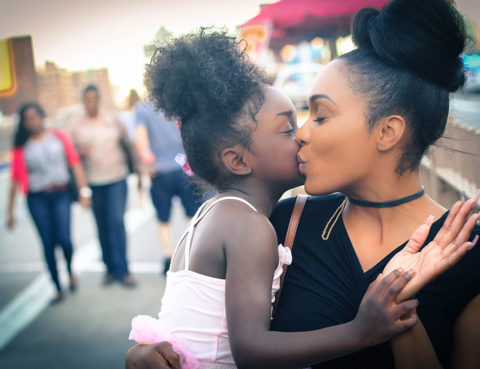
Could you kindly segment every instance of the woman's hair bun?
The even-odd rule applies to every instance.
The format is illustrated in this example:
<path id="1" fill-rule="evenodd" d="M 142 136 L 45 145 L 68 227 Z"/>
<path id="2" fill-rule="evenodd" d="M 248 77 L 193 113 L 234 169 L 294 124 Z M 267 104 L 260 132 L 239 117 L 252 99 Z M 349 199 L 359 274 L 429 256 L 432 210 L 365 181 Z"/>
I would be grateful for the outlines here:
<path id="1" fill-rule="evenodd" d="M 371 49 L 373 47 L 371 42 L 370 37 L 369 29 L 371 24 L 376 18 L 380 13 L 378 9 L 372 8 L 367 7 L 360 10 L 355 16 L 352 28 L 352 38 L 354 43 L 359 47 L 367 49 Z"/>
<path id="2" fill-rule="evenodd" d="M 184 124 L 191 116 L 201 117 L 204 122 L 219 122 L 223 117 L 241 109 L 252 90 L 258 87 L 263 78 L 257 67 L 252 63 L 246 61 L 245 50 L 234 37 L 230 37 L 223 31 L 216 31 L 206 28 L 202 28 L 197 32 L 181 36 L 158 48 L 153 56 L 150 64 L 146 66 L 145 81 L 150 96 L 156 107 L 164 112 L 168 118 L 181 118 Z"/>
<path id="3" fill-rule="evenodd" d="M 368 8 L 359 11 L 354 20 L 352 37 L 359 49 L 371 49 L 385 64 L 401 69 L 405 69 L 417 74 L 424 79 L 440 86 L 451 92 L 455 91 L 463 85 L 465 79 L 462 60 L 460 56 L 464 49 L 466 37 L 463 19 L 456 9 L 446 0 L 394 0 L 385 5 L 381 12 Z"/>

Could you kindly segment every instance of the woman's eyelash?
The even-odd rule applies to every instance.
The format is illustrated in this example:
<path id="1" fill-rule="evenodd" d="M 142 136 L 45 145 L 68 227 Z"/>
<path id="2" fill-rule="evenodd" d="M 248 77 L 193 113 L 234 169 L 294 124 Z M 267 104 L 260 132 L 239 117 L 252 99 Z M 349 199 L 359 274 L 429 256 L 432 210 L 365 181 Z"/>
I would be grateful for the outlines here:
<path id="1" fill-rule="evenodd" d="M 314 122 L 321 123 L 322 123 L 328 118 L 324 117 L 320 117 L 316 119 L 315 118 Z"/>

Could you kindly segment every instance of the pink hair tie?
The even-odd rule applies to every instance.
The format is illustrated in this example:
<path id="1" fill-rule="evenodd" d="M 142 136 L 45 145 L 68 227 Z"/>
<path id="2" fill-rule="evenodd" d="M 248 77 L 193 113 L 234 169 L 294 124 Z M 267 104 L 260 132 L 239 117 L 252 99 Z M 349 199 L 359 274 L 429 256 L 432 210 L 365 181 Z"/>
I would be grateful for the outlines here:
<path id="1" fill-rule="evenodd" d="M 185 154 L 180 154 L 180 153 L 176 155 L 175 160 L 182 168 L 185 174 L 189 176 L 193 176 L 194 174 L 188 162 L 188 160 Z M 179 118 L 175 123 L 181 134 L 182 123 L 182 119 Z"/>
<path id="2" fill-rule="evenodd" d="M 187 156 L 185 154 L 181 153 L 180 153 L 176 155 L 175 160 L 182 168 L 186 175 L 187 174 L 189 176 L 193 176 L 194 174 L 188 162 Z"/>

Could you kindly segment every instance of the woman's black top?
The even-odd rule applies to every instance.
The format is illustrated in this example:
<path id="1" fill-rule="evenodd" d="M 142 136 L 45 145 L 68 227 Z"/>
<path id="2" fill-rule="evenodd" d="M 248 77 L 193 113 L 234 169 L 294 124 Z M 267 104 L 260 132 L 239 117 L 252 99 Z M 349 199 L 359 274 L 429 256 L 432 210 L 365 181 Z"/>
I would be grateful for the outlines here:
<path id="1" fill-rule="evenodd" d="M 372 268 L 364 273 L 347 233 L 341 215 L 335 225 L 328 240 L 324 241 L 321 236 L 325 226 L 332 215 L 345 198 L 340 194 L 308 198 L 298 226 L 292 253 L 293 263 L 288 267 L 276 312 L 272 322 L 272 330 L 289 332 L 298 331 L 307 331 L 345 323 L 354 319 L 361 301 L 367 289 L 388 262 L 405 244 L 399 246 Z M 426 330 L 443 366 L 447 367 L 451 357 L 452 335 L 454 322 L 466 305 L 476 296 L 480 294 L 480 245 L 471 250 L 453 267 L 444 273 L 418 293 L 417 298 L 420 302 L 417 313 Z M 340 368 L 345 369 L 394 368 L 393 356 L 389 342 L 347 356 L 316 365 L 314 368 Z M 279 242 L 283 242 L 296 198 L 289 198 L 279 203 L 271 216 L 271 220 L 277 232 Z M 447 213 L 432 225 L 426 244 L 430 242 L 442 226 Z M 480 227 L 477 225 L 473 233 L 480 234 Z"/>

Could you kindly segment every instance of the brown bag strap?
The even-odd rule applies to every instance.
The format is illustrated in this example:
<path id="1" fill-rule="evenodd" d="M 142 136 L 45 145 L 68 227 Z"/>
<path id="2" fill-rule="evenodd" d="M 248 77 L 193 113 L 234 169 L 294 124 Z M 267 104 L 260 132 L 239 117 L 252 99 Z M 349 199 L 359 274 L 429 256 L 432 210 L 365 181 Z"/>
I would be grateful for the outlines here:
<path id="1" fill-rule="evenodd" d="M 293 211 L 290 220 L 285 239 L 284 246 L 289 248 L 292 250 L 295 237 L 301 215 L 308 196 L 302 194 L 297 196 Z M 276 293 L 274 305 L 273 309 L 273 313 L 275 313 L 278 302 L 282 288 L 285 275 L 288 264 L 283 264 L 283 272 L 280 279 L 280 288 Z"/>
<path id="2" fill-rule="evenodd" d="M 293 209 L 286 236 L 285 240 L 284 245 L 292 249 L 299 221 L 306 201 L 308 196 L 304 195 L 298 195 Z"/>

